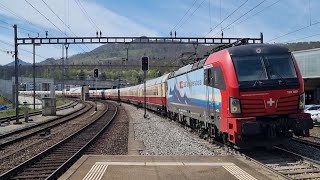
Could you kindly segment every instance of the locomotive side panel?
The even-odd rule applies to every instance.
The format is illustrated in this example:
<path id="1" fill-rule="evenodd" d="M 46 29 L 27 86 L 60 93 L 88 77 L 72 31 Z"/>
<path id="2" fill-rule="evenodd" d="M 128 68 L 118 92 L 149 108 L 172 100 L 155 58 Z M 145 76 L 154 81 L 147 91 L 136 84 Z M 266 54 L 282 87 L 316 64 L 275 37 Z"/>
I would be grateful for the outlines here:
<path id="1" fill-rule="evenodd" d="M 167 97 L 168 111 L 178 114 L 179 118 L 183 118 L 187 117 L 187 122 L 191 118 L 205 122 L 205 124 L 215 124 L 219 129 L 220 125 L 219 120 L 221 109 L 221 94 L 219 89 L 214 88 L 204 85 L 204 69 L 203 68 L 196 70 L 168 79 L 167 84 Z"/>

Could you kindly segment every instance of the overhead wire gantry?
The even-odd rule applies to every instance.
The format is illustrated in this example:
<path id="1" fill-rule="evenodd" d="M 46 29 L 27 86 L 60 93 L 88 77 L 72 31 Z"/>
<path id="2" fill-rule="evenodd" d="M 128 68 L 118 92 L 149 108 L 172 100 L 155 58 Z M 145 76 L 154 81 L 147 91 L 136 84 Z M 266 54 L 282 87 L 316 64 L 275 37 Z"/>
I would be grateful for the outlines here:
<path id="1" fill-rule="evenodd" d="M 26 37 L 20 38 L 17 34 L 17 26 L 16 24 L 13 26 L 14 30 L 14 36 L 15 58 L 15 99 L 16 119 L 15 123 L 19 123 L 19 101 L 18 103 L 19 87 L 18 76 L 19 72 L 18 63 L 19 65 L 18 56 L 18 45 L 27 45 L 56 44 L 66 45 L 68 46 L 71 44 L 108 44 L 112 43 L 123 44 L 177 44 L 210 45 L 224 45 L 231 44 L 237 42 L 244 38 L 217 38 L 195 37 L 148 37 L 144 36 L 138 37 L 104 37 L 100 36 L 92 37 L 39 37 Z M 248 44 L 252 44 L 263 43 L 263 35 L 261 32 L 259 38 L 246 38 Z"/>

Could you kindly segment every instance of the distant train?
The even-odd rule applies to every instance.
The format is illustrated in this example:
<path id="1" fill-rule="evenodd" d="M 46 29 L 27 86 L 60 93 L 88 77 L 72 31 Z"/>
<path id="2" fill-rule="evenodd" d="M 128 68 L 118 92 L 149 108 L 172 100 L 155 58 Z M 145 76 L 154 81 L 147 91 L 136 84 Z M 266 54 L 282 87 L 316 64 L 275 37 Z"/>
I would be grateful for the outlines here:
<path id="1" fill-rule="evenodd" d="M 300 136 L 309 136 L 309 129 L 313 128 L 313 123 L 310 114 L 303 113 L 305 102 L 304 86 L 302 77 L 296 61 L 287 48 L 275 45 L 263 44 L 246 44 L 223 49 L 213 52 L 207 57 L 195 63 L 187 65 L 173 72 L 151 80 L 146 81 L 146 94 L 147 108 L 160 112 L 199 131 L 204 136 L 217 139 L 221 139 L 226 143 L 235 145 L 241 148 L 247 148 L 255 146 L 269 146 L 282 144 L 289 140 L 293 134 Z M 143 106 L 144 102 L 144 84 L 121 88 L 119 94 L 121 101 Z M 105 90 L 90 90 L 90 97 L 118 100 L 118 88 Z M 81 94 L 80 88 L 67 91 L 66 96 L 77 97 Z"/>

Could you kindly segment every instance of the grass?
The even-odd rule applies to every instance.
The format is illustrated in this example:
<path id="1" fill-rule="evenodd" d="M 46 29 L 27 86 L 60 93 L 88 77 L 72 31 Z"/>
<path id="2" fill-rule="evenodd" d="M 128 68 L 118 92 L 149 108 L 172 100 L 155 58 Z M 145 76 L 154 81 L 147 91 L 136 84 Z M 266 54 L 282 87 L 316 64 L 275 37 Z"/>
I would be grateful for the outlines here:
<path id="1" fill-rule="evenodd" d="M 8 109 L 6 110 L 0 111 L 0 117 L 4 117 L 11 116 L 15 115 L 15 111 L 16 113 L 15 109 Z"/>
<path id="2" fill-rule="evenodd" d="M 0 96 L 0 104 L 11 104 L 11 102 L 4 97 L 2 96 Z"/>
<path id="3" fill-rule="evenodd" d="M 0 117 L 3 117 L 12 116 L 16 114 L 16 110 L 14 109 L 9 109 L 1 111 L 0 112 Z M 22 105 L 19 111 L 19 114 L 23 114 L 24 113 L 24 109 L 28 107 L 24 106 L 26 105 Z M 35 110 L 32 108 L 27 108 L 29 109 L 28 111 L 29 113 L 37 111 L 41 110 L 39 109 L 35 109 Z"/>
<path id="4" fill-rule="evenodd" d="M 67 99 L 65 97 L 65 103 L 62 98 L 56 98 L 56 107 L 58 107 L 71 102 L 73 100 Z"/>
<path id="5" fill-rule="evenodd" d="M 0 112 L 0 117 L 4 117 L 11 116 L 15 115 L 16 113 L 15 109 L 9 109 L 1 111 Z M 62 98 L 57 98 L 56 101 L 56 107 L 61 106 L 68 103 L 72 101 L 73 100 L 67 99 L 65 97 L 65 103 Z M 23 114 L 24 112 L 24 108 L 26 108 L 26 106 L 22 105 L 21 110 L 20 108 L 19 114 Z M 28 110 L 29 113 L 36 111 L 38 111 L 41 109 L 36 109 L 34 110 L 33 108 L 29 108 L 29 112 Z M 4 98 L 0 97 L 0 104 L 3 104 L 1 103 L 4 102 L 8 102 L 4 100 Z M 6 104 L 11 103 L 9 102 L 8 103 L 2 103 L 4 104 Z"/>

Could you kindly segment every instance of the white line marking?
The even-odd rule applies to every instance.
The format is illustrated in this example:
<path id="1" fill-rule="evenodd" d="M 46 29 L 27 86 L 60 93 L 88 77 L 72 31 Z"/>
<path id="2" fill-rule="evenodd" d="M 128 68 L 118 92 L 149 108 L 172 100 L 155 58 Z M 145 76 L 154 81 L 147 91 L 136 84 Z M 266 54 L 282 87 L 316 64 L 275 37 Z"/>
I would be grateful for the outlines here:
<path id="1" fill-rule="evenodd" d="M 83 179 L 84 180 L 100 180 L 105 172 L 107 168 L 109 165 L 126 166 L 221 166 L 225 169 L 231 174 L 235 177 L 240 180 L 258 180 L 252 176 L 233 163 L 225 162 L 216 162 L 212 163 L 208 162 L 96 162 L 89 171 Z"/>
<path id="2" fill-rule="evenodd" d="M 146 162 L 146 166 L 182 166 L 185 165 L 181 162 Z"/>
<path id="3" fill-rule="evenodd" d="M 94 164 L 109 165 L 126 165 L 131 166 L 129 165 L 136 166 L 145 166 L 145 162 L 97 162 Z"/>
<path id="4" fill-rule="evenodd" d="M 104 174 L 108 166 L 107 164 L 100 164 L 95 163 L 83 179 L 84 180 L 100 180 Z"/>
<path id="5" fill-rule="evenodd" d="M 235 165 L 232 163 L 214 163 L 198 162 L 184 162 L 184 165 L 187 166 L 223 166 L 227 165 L 225 166 L 231 165 Z"/>

